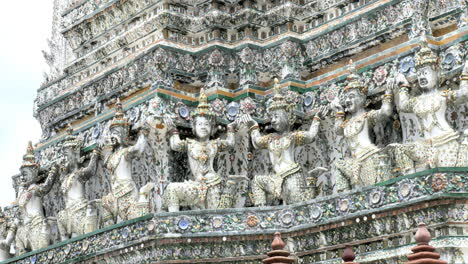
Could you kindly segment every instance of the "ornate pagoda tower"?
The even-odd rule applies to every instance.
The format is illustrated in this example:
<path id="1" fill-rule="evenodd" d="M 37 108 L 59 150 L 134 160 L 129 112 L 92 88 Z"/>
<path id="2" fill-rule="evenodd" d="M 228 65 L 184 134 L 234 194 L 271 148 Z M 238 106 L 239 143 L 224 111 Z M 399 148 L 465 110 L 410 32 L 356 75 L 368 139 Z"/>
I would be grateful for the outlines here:
<path id="1" fill-rule="evenodd" d="M 97 202 L 97 218 L 103 215 L 101 198 L 115 189 L 114 171 L 109 169 L 109 143 L 116 116 L 123 118 L 129 133 L 123 140 L 130 146 L 138 145 L 145 125 L 149 125 L 142 154 L 129 162 L 136 189 L 154 182 L 154 189 L 149 192 L 150 214 L 105 227 L 99 219 L 100 229 L 60 242 L 56 217 L 68 204 L 62 193 L 63 177 L 59 177 L 49 193 L 43 197 L 44 215 L 51 227 L 51 245 L 10 259 L 4 263 L 226 263 L 247 264 L 260 263 L 271 247 L 271 238 L 275 232 L 281 232 L 284 242 L 297 263 L 341 263 L 342 250 L 351 243 L 358 256 L 357 263 L 404 263 L 414 244 L 413 231 L 419 222 L 426 223 L 432 234 L 431 244 L 448 264 L 468 262 L 466 226 L 468 167 L 460 162 L 453 166 L 432 160 L 423 166 L 401 155 L 410 151 L 402 147 L 394 152 L 390 146 L 423 141 L 435 146 L 437 142 L 426 137 L 435 125 L 425 125 L 426 114 L 446 118 L 460 149 L 468 145 L 468 124 L 466 99 L 454 99 L 466 88 L 464 67 L 468 51 L 467 0 L 147 0 L 54 0 L 54 15 L 50 50 L 43 54 L 52 69 L 37 92 L 34 112 L 42 127 L 43 136 L 34 146 L 36 161 L 43 171 L 64 162 L 63 145 L 69 124 L 73 134 L 82 140 L 83 161 L 87 164 L 93 150 L 102 152 L 95 173 L 84 183 L 86 200 Z M 313 143 L 298 147 L 294 153 L 296 161 L 302 171 L 310 171 L 308 179 L 318 186 L 314 197 L 307 197 L 303 202 L 284 205 L 279 199 L 265 207 L 255 207 L 252 187 L 254 176 L 271 174 L 274 164 L 270 164 L 268 151 L 257 150 L 248 130 L 239 125 L 234 148 L 217 154 L 214 166 L 219 175 L 243 175 L 233 208 L 212 210 L 189 210 L 182 206 L 180 212 L 167 212 L 163 199 L 168 183 L 194 180 L 186 153 L 171 151 L 169 126 L 164 121 L 164 116 L 171 116 L 182 139 L 193 138 L 191 114 L 196 108 L 203 88 L 217 123 L 212 137 L 226 138 L 230 131 L 228 124 L 249 115 L 257 122 L 259 131 L 266 134 L 274 130 L 269 115 L 269 102 L 274 94 L 274 78 L 280 79 L 276 88 L 295 109 L 291 130 L 308 130 L 320 106 L 328 106 L 330 114 L 324 117 Z M 361 184 L 345 177 L 334 164 L 347 156 L 364 163 L 348 147 L 345 126 L 354 120 L 348 116 L 348 106 L 343 95 L 350 85 L 349 70 L 359 76 L 367 113 L 381 109 L 390 101 L 392 113 L 369 126 L 369 136 L 379 158 L 388 158 L 387 162 L 375 163 L 373 170 L 383 179 L 369 184 Z M 452 103 L 447 105 L 445 115 L 433 114 L 441 109 L 435 102 L 427 112 L 405 111 L 402 102 L 405 94 L 414 98 L 421 95 L 419 70 L 428 63 L 418 56 L 422 44 L 438 56 L 431 65 L 437 65 L 438 87 Z M 337 118 L 343 118 L 344 137 L 335 133 L 334 126 Z M 331 110 L 336 101 L 344 104 L 344 112 Z M 15 189 L 20 190 L 20 175 L 14 175 Z M 408 83 L 395 82 L 402 75 Z M 358 122 L 372 115 L 366 113 Z M 381 151 L 389 151 L 389 155 L 380 155 Z M 384 166 L 392 168 L 384 173 Z"/>

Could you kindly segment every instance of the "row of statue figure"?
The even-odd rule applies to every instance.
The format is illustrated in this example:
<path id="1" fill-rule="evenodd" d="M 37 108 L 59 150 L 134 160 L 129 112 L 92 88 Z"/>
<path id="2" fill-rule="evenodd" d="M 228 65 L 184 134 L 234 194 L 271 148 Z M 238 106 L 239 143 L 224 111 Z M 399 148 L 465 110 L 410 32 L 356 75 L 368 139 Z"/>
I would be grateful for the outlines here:
<path id="1" fill-rule="evenodd" d="M 262 134 L 258 124 L 250 115 L 244 114 L 228 125 L 226 137 L 212 139 L 216 120 L 205 93 L 201 89 L 198 107 L 191 113 L 191 125 L 195 138 L 182 139 L 171 116 L 157 117 L 168 126 L 170 148 L 175 151 L 187 153 L 192 178 L 181 182 L 170 182 L 163 192 L 163 207 L 172 212 L 179 211 L 183 206 L 192 209 L 216 209 L 233 207 L 239 182 L 250 179 L 253 204 L 257 206 L 271 205 L 273 201 L 281 201 L 286 205 L 313 199 L 319 191 L 317 176 L 304 173 L 301 164 L 296 161 L 295 152 L 298 146 L 311 143 L 320 131 L 320 124 L 329 114 L 331 110 L 335 111 L 334 126 L 337 134 L 346 138 L 351 157 L 337 160 L 331 165 L 338 173 L 333 177 L 338 191 L 348 190 L 359 186 L 368 186 L 391 178 L 390 156 L 394 157 L 395 166 L 407 170 L 415 167 L 468 166 L 468 142 L 461 142 L 461 136 L 449 124 L 446 118 L 447 105 L 451 103 L 460 104 L 468 101 L 468 63 L 462 71 L 460 89 L 453 91 L 439 91 L 437 57 L 428 47 L 423 46 L 417 53 L 415 58 L 418 82 L 423 94 L 414 97 L 410 97 L 410 85 L 403 75 L 390 79 L 386 87 L 381 108 L 377 110 L 366 110 L 367 87 L 359 80 L 359 76 L 352 70 L 347 79 L 347 86 L 343 89 L 344 106 L 337 100 L 318 109 L 308 130 L 296 131 L 292 129 L 295 122 L 294 106 L 286 101 L 276 80 L 275 94 L 267 108 L 274 133 Z M 151 194 L 155 185 L 151 182 L 138 189 L 132 175 L 132 160 L 143 153 L 149 131 L 145 126 L 141 127 L 135 144 L 129 145 L 130 124 L 123 111 L 121 103 L 117 102 L 115 115 L 110 123 L 107 148 L 109 155 L 100 155 L 100 148 L 96 148 L 85 164 L 82 155 L 82 140 L 69 128 L 62 146 L 64 160 L 44 171 L 35 160 L 33 147 L 30 143 L 23 158 L 17 201 L 20 216 L 13 219 L 0 218 L 0 260 L 9 254 L 10 245 L 15 241 L 16 254 L 20 254 L 48 246 L 52 240 L 50 221 L 44 214 L 43 198 L 58 181 L 65 203 L 65 208 L 56 214 L 57 225 L 62 241 L 107 226 L 151 213 Z M 254 148 L 267 150 L 273 170 L 268 175 L 236 176 L 219 175 L 214 168 L 214 162 L 219 153 L 235 146 L 236 131 L 247 128 Z M 394 92 L 399 89 L 396 106 L 402 112 L 415 112 L 424 131 L 424 140 L 402 144 L 392 144 L 380 149 L 372 141 L 369 131 L 376 124 L 384 121 L 394 113 Z M 85 195 L 85 183 L 96 174 L 97 163 L 101 156 L 101 160 L 110 177 L 111 191 L 100 199 L 89 201 Z M 323 167 L 311 171 L 325 171 Z"/>

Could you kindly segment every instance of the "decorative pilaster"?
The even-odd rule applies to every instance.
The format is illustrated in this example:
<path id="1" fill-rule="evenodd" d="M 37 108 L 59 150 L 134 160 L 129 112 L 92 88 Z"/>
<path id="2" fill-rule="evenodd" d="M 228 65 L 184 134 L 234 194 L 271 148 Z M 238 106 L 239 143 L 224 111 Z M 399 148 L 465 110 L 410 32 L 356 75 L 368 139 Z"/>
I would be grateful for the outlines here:
<path id="1" fill-rule="evenodd" d="M 434 247 L 429 245 L 430 239 L 431 241 L 431 236 L 429 232 L 424 223 L 420 223 L 417 231 L 415 237 L 418 246 L 413 247 L 411 250 L 413 253 L 407 256 L 409 261 L 405 264 L 447 264 L 447 262 L 440 259 L 440 254 L 436 253 Z"/>
<path id="2" fill-rule="evenodd" d="M 274 239 L 272 243 L 272 247 L 273 251 L 267 253 L 268 257 L 268 258 L 264 259 L 262 262 L 266 264 L 283 264 L 294 263 L 294 258 L 290 257 L 290 252 L 286 250 L 284 250 L 285 246 L 285 244 L 281 238 L 281 234 L 277 231 L 274 235 Z"/>
<path id="3" fill-rule="evenodd" d="M 422 0 L 416 0 L 412 2 L 414 12 L 411 18 L 412 21 L 410 30 L 408 34 L 410 39 L 413 39 L 422 36 L 428 35 L 432 35 L 432 30 L 430 25 L 428 16 L 430 1 Z"/>

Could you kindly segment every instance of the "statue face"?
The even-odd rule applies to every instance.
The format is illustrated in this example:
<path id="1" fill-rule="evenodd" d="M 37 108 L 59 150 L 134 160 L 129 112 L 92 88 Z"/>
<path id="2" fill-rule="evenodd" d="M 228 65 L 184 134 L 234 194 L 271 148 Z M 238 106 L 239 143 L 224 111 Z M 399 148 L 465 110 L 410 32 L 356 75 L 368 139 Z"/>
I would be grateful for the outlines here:
<path id="1" fill-rule="evenodd" d="M 283 132 L 289 129 L 288 114 L 285 109 L 277 109 L 279 110 L 274 110 L 271 114 L 271 122 L 273 129 L 274 129 L 279 132 Z"/>
<path id="2" fill-rule="evenodd" d="M 19 185 L 22 186 L 29 186 L 34 183 L 37 178 L 38 170 L 36 167 L 28 166 L 29 167 L 24 167 L 20 169 L 21 174 L 19 178 Z"/>
<path id="3" fill-rule="evenodd" d="M 346 91 L 344 105 L 345 103 L 345 111 L 350 113 L 354 113 L 363 108 L 364 106 L 365 100 L 365 96 L 355 89 L 352 89 L 347 92 Z"/>
<path id="4" fill-rule="evenodd" d="M 195 118 L 194 123 L 193 122 L 195 134 L 197 138 L 205 139 L 210 137 L 212 130 L 212 123 L 210 119 L 206 117 L 202 116 L 199 116 Z"/>
<path id="5" fill-rule="evenodd" d="M 438 77 L 437 71 L 430 65 L 426 65 L 418 70 L 417 72 L 418 80 L 420 86 L 423 90 L 428 91 L 435 89 L 437 87 Z"/>
<path id="6" fill-rule="evenodd" d="M 113 147 L 123 145 L 126 134 L 125 128 L 120 126 L 118 126 L 110 129 L 110 135 L 109 139 L 110 141 L 110 145 L 115 146 Z"/>

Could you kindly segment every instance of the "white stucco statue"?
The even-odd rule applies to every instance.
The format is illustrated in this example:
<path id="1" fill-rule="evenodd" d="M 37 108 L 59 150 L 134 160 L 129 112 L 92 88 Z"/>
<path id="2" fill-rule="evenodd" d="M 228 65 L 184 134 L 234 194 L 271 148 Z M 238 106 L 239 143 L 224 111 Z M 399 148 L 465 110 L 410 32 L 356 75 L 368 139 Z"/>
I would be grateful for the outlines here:
<path id="1" fill-rule="evenodd" d="M 3 211 L 0 207 L 0 261 L 6 260 L 12 257 L 10 250 L 12 244 L 15 238 L 17 227 L 17 219 L 14 218 L 15 215 L 7 215 L 5 212 L 7 208 L 6 206 Z"/>
<path id="2" fill-rule="evenodd" d="M 62 168 L 61 177 L 61 190 L 64 196 L 65 204 L 65 208 L 59 212 L 57 216 L 58 220 L 58 227 L 62 241 L 64 240 L 96 230 L 98 221 L 96 209 L 85 196 L 85 182 L 95 174 L 98 156 L 98 152 L 94 150 L 89 163 L 86 167 L 81 167 L 83 161 L 81 157 L 81 153 L 82 141 L 76 136 L 72 135 L 73 129 L 70 125 L 62 148 L 65 159 L 65 163 Z"/>
<path id="3" fill-rule="evenodd" d="M 110 134 L 108 140 L 112 153 L 105 159 L 104 164 L 110 175 L 111 179 L 111 192 L 102 198 L 102 205 L 104 209 L 103 216 L 104 225 L 108 225 L 142 216 L 151 212 L 150 208 L 149 193 L 154 187 L 154 183 L 149 183 L 138 189 L 132 177 L 132 159 L 143 153 L 146 143 L 146 138 L 148 130 L 141 129 L 137 141 L 134 145 L 129 145 L 128 140 L 130 125 L 122 110 L 122 105 L 119 100 L 116 105 L 116 111 L 114 119 L 111 122 L 109 130 Z"/>
<path id="4" fill-rule="evenodd" d="M 235 130 L 237 126 L 236 122 L 230 123 L 227 128 L 228 129 L 226 139 L 210 139 L 214 131 L 216 117 L 207 101 L 203 88 L 200 93 L 199 104 L 196 110 L 193 111 L 191 115 L 192 128 L 196 138 L 181 140 L 173 121 L 169 116 L 165 116 L 165 122 L 168 126 L 171 134 L 170 139 L 170 146 L 174 151 L 187 152 L 190 168 L 193 178 L 182 182 L 175 182 L 171 183 L 166 187 L 164 195 L 164 205 L 170 212 L 179 211 L 181 206 L 188 206 L 192 209 L 212 209 L 233 207 L 234 193 L 236 186 L 236 180 L 229 176 L 226 182 L 214 169 L 213 164 L 218 153 L 233 147 L 235 143 Z"/>
<path id="5" fill-rule="evenodd" d="M 21 174 L 19 180 L 19 185 L 18 196 L 16 202 L 20 209 L 21 216 L 16 235 L 16 253 L 20 255 L 29 251 L 37 250 L 50 245 L 51 239 L 50 228 L 44 215 L 43 198 L 51 189 L 58 175 L 57 166 L 53 164 L 44 181 L 39 174 L 39 165 L 35 160 L 33 147 L 31 142 L 29 142 L 27 152 L 23 157 L 23 163 L 20 168 Z"/>
<path id="6" fill-rule="evenodd" d="M 309 187 L 307 183 L 300 164 L 295 161 L 294 153 L 297 146 L 311 143 L 315 138 L 319 130 L 320 122 L 328 110 L 326 107 L 322 107 L 313 119 L 313 121 L 308 131 L 290 131 L 295 119 L 293 110 L 294 105 L 287 102 L 279 89 L 278 80 L 275 80 L 275 87 L 276 93 L 268 107 L 268 111 L 271 118 L 271 124 L 276 133 L 261 135 L 257 122 L 252 119 L 250 115 L 243 115 L 242 122 L 249 127 L 251 137 L 253 144 L 256 149 L 267 149 L 269 153 L 270 161 L 273 165 L 273 173 L 269 175 L 255 175 L 252 184 L 252 189 L 255 206 L 264 206 L 269 204 L 275 199 L 282 200 L 284 204 L 290 204 L 300 202 L 315 197 L 316 193 L 315 182 Z"/>
<path id="7" fill-rule="evenodd" d="M 411 172 L 414 166 L 413 162 L 416 163 L 416 167 L 463 167 L 468 166 L 468 147 L 467 143 L 460 144 L 460 133 L 454 130 L 447 120 L 446 115 L 447 109 L 449 104 L 461 104 L 468 101 L 468 66 L 466 63 L 462 73 L 461 80 L 460 89 L 452 91 L 439 89 L 439 76 L 438 57 L 425 42 L 415 56 L 415 66 L 418 79 L 418 83 L 422 93 L 416 96 L 411 96 L 409 92 L 410 84 L 401 73 L 397 78 L 397 83 L 400 87 L 399 95 L 400 99 L 399 105 L 401 112 L 410 113 L 414 113 L 419 120 L 419 124 L 424 135 L 425 139 L 405 144 L 392 144 L 395 150 L 397 161 L 397 165 L 401 168 L 403 172 Z"/>
<path id="8" fill-rule="evenodd" d="M 393 114 L 393 96 L 392 92 L 393 84 L 389 84 L 386 89 L 382 103 L 382 107 L 378 110 L 366 110 L 367 87 L 360 81 L 353 65 L 351 65 L 351 71 L 347 78 L 348 83 L 344 89 L 343 93 L 344 99 L 344 108 L 340 103 L 338 98 L 332 102 L 332 108 L 336 111 L 335 128 L 336 133 L 345 137 L 351 156 L 344 159 L 339 159 L 333 163 L 338 172 L 335 176 L 336 189 L 338 192 L 351 189 L 352 187 L 372 185 L 382 181 L 388 180 L 390 176 L 389 158 L 381 149 L 374 145 L 369 134 L 371 128 L 376 124 L 385 120 Z"/>

